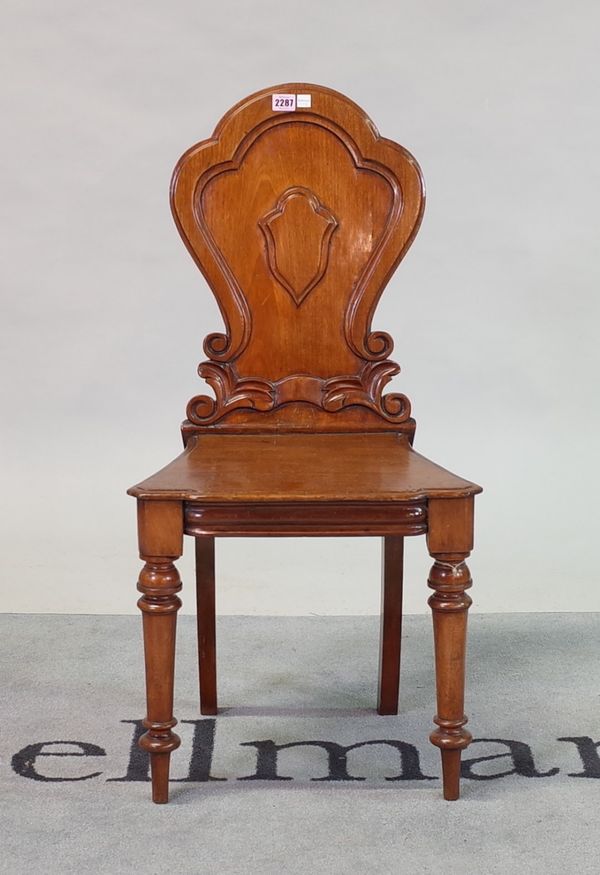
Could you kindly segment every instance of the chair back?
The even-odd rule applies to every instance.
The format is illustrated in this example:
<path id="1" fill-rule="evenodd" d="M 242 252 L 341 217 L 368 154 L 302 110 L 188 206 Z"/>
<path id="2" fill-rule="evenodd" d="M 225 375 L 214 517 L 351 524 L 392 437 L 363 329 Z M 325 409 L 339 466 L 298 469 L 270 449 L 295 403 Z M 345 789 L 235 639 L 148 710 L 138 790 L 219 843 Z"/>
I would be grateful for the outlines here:
<path id="1" fill-rule="evenodd" d="M 414 426 L 407 397 L 398 393 L 383 395 L 383 387 L 400 368 L 388 358 L 394 345 L 388 333 L 370 329 L 379 296 L 417 233 L 424 205 L 424 187 L 418 164 L 404 148 L 380 136 L 369 117 L 346 97 L 325 87 L 305 84 L 287 84 L 255 93 L 232 108 L 219 123 L 212 137 L 190 148 L 176 165 L 171 188 L 172 211 L 181 236 L 216 297 L 225 325 L 225 332 L 209 334 L 203 346 L 207 359 L 199 365 L 199 373 L 213 388 L 215 396 L 199 395 L 189 402 L 183 438 L 208 428 L 241 431 L 299 430 L 310 431 L 392 430 L 412 434 Z"/>

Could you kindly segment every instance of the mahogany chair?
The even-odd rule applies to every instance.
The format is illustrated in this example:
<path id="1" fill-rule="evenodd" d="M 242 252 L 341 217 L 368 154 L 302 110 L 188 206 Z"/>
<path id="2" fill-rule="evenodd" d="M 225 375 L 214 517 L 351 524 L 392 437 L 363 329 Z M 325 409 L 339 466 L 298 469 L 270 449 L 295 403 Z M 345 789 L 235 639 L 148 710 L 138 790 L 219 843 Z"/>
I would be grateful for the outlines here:
<path id="1" fill-rule="evenodd" d="M 226 332 L 208 335 L 199 372 L 216 396 L 200 395 L 191 399 L 182 429 L 185 451 L 159 472 L 128 491 L 137 499 L 140 556 L 145 562 L 138 584 L 144 631 L 147 703 L 141 747 L 150 754 L 153 801 L 167 803 L 170 754 L 181 743 L 173 731 L 173 687 L 176 616 L 181 582 L 173 561 L 182 555 L 184 533 L 196 539 L 198 627 L 201 713 L 216 714 L 215 599 L 214 544 L 215 536 L 383 536 L 382 621 L 378 713 L 398 713 L 404 536 L 425 535 L 434 562 L 428 579 L 434 627 L 437 707 L 431 741 L 441 749 L 444 798 L 458 799 L 461 751 L 471 740 L 463 707 L 466 630 L 471 578 L 465 560 L 472 548 L 474 498 L 480 487 L 441 468 L 412 450 L 415 427 L 407 397 L 382 391 L 400 368 L 389 359 L 394 344 L 387 333 L 370 329 L 379 296 L 418 231 L 424 204 L 423 180 L 417 162 L 402 146 L 381 137 L 369 117 L 344 95 L 318 85 L 288 84 L 253 94 L 225 114 L 211 138 L 191 147 L 176 165 L 170 202 L 179 233 L 218 301 Z"/>

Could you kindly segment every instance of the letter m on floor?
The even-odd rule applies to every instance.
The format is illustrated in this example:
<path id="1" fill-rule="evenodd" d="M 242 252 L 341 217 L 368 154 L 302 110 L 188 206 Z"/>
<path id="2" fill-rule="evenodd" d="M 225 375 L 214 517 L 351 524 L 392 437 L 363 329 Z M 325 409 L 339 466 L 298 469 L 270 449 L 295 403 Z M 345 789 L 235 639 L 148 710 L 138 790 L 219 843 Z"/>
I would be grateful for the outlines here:
<path id="1" fill-rule="evenodd" d="M 271 740 L 245 742 L 241 745 L 255 747 L 257 752 L 256 773 L 241 778 L 238 780 L 269 780 L 273 781 L 292 780 L 291 776 L 278 775 L 278 760 L 280 751 L 297 748 L 321 748 L 327 755 L 327 763 L 328 771 L 326 775 L 310 780 L 323 782 L 334 781 L 362 781 L 366 778 L 349 774 L 347 761 L 349 752 L 361 748 L 385 745 L 398 751 L 400 762 L 400 773 L 384 779 L 390 781 L 436 780 L 434 776 L 425 776 L 421 770 L 418 750 L 411 744 L 399 740 L 381 739 L 360 742 L 345 746 L 331 741 L 315 740 L 292 742 L 279 745 Z"/>

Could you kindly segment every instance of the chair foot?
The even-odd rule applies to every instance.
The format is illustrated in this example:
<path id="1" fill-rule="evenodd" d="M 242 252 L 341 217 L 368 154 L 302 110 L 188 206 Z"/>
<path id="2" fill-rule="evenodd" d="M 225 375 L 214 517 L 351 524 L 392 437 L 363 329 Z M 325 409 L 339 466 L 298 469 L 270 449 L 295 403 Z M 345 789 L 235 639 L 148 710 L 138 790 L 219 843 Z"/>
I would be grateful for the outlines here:
<path id="1" fill-rule="evenodd" d="M 170 753 L 164 754 L 151 754 L 152 801 L 157 804 L 164 804 L 168 802 L 169 798 L 169 789 L 168 785 L 169 779 L 170 757 Z"/>
<path id="2" fill-rule="evenodd" d="M 443 796 L 445 800 L 450 801 L 458 800 L 460 793 L 460 777 L 461 749 L 455 750 L 441 750 L 443 782 Z"/>

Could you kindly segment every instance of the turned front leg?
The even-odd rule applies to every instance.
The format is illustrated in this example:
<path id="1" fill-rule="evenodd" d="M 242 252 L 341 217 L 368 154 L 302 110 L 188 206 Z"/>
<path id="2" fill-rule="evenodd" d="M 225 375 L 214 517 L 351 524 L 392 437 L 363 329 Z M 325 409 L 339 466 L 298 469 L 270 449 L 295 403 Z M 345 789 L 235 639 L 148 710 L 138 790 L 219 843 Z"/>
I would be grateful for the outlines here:
<path id="1" fill-rule="evenodd" d="M 430 741 L 441 749 L 444 798 L 448 800 L 459 799 L 459 788 L 461 750 L 468 746 L 472 737 L 464 727 L 467 721 L 464 711 L 465 662 L 466 650 L 467 612 L 472 600 L 465 591 L 471 584 L 470 572 L 463 558 L 445 554 L 437 554 L 427 583 L 434 591 L 428 601 L 433 617 L 436 678 L 437 712 L 434 718 L 437 727 L 430 735 Z"/>
<path id="2" fill-rule="evenodd" d="M 182 511 L 180 503 L 140 501 L 138 508 L 140 555 L 145 562 L 137 587 L 143 593 L 137 604 L 143 616 L 147 711 L 146 717 L 143 722 L 147 730 L 138 743 L 150 755 L 152 784 L 152 800 L 157 803 L 167 803 L 170 755 L 180 744 L 180 739 L 172 730 L 177 722 L 173 716 L 174 670 L 175 659 L 176 615 L 182 604 L 177 594 L 181 588 L 181 580 L 173 562 L 182 552 Z"/>
<path id="3" fill-rule="evenodd" d="M 472 584 L 470 573 L 465 560 L 472 546 L 473 530 L 473 498 L 430 500 L 428 510 L 429 523 L 428 548 L 434 561 L 427 584 L 434 591 L 427 602 L 432 610 L 434 634 L 437 712 L 433 720 L 438 725 L 430 736 L 431 742 L 441 749 L 444 799 L 458 800 L 460 789 L 461 751 L 469 745 L 472 735 L 464 728 L 467 721 L 464 704 L 467 616 L 472 600 L 466 591 Z"/>

